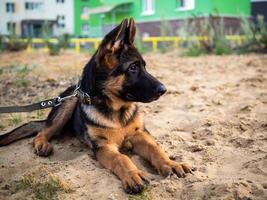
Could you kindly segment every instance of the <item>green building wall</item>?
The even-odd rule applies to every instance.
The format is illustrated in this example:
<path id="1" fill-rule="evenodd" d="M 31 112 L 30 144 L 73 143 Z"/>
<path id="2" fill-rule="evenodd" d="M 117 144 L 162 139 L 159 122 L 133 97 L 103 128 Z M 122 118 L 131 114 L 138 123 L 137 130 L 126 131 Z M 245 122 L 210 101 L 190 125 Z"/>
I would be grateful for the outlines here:
<path id="1" fill-rule="evenodd" d="M 122 18 L 127 17 L 134 17 L 135 21 L 138 23 L 155 22 L 163 20 L 180 20 L 188 18 L 195 16 L 201 17 L 211 15 L 209 14 L 218 15 L 224 17 L 229 17 L 236 18 L 242 16 L 250 16 L 251 12 L 250 0 L 195 0 L 195 8 L 192 10 L 186 10 L 182 11 L 177 9 L 177 0 L 154 0 L 154 14 L 150 15 L 142 15 L 142 0 L 90 0 L 86 1 L 80 0 L 75 0 L 75 35 L 77 36 L 81 35 L 81 27 L 83 23 L 88 23 L 90 27 L 90 36 L 101 36 L 103 31 L 101 27 L 106 26 L 110 26 L 116 24 L 120 22 Z M 89 9 L 93 9 L 105 6 L 114 6 L 114 8 L 111 12 L 90 15 L 87 20 L 81 20 L 79 12 L 81 11 L 81 6 L 87 5 Z M 118 12 L 122 7 L 127 8 L 125 13 Z M 115 14 L 115 21 L 114 18 L 113 11 Z M 125 4 L 127 5 L 120 5 Z"/>

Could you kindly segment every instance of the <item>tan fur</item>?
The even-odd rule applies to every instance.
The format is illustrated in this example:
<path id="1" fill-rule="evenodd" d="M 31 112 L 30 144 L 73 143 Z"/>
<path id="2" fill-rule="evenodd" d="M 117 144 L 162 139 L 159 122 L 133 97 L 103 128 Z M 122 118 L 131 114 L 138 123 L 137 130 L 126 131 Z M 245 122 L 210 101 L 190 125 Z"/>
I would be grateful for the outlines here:
<path id="1" fill-rule="evenodd" d="M 54 119 L 50 126 L 47 126 L 39 132 L 33 141 L 33 146 L 38 155 L 46 156 L 50 154 L 53 150 L 51 145 L 49 142 L 50 139 L 59 132 L 60 132 L 65 124 L 65 122 L 69 120 L 77 102 L 77 98 L 76 97 L 72 97 L 72 98 L 66 100 L 65 103 L 60 106 Z"/>
<path id="2" fill-rule="evenodd" d="M 144 126 L 142 117 L 141 113 L 137 113 L 135 118 L 128 125 L 124 126 L 122 122 L 120 123 L 118 119 L 112 119 L 111 118 L 110 123 L 114 123 L 113 127 L 109 128 L 110 129 L 98 127 L 87 125 L 88 130 L 89 135 L 90 133 L 90 138 L 97 141 L 97 145 L 100 146 L 104 146 L 107 144 L 112 144 L 118 147 L 119 148 L 121 147 L 126 137 L 135 134 L 137 130 L 143 130 Z"/>
<path id="3" fill-rule="evenodd" d="M 104 64 L 103 62 L 104 66 L 105 66 L 110 70 L 116 67 L 114 66 L 117 66 L 118 62 L 118 61 L 116 57 L 115 57 L 113 53 L 109 53 L 105 55 L 104 60 Z"/>
<path id="4" fill-rule="evenodd" d="M 109 169 L 121 179 L 124 189 L 127 190 L 129 186 L 130 187 L 141 187 L 147 180 L 145 173 L 138 169 L 130 159 L 130 158 L 123 154 L 119 152 L 117 147 L 112 144 L 108 144 L 102 147 L 101 147 L 97 153 L 97 158 L 100 163 L 105 167 Z"/>
<path id="5" fill-rule="evenodd" d="M 119 122 L 116 118 L 110 119 L 115 124 L 116 128 L 103 128 L 91 126 L 87 126 L 90 137 L 93 141 L 95 141 L 98 147 L 97 156 L 98 161 L 105 167 L 109 169 L 121 179 L 125 190 L 129 187 L 133 187 L 142 186 L 147 180 L 145 173 L 138 169 L 130 159 L 125 155 L 120 153 L 119 150 L 123 145 L 126 138 L 130 136 L 135 134 L 139 130 L 144 130 L 144 126 L 142 117 L 141 113 L 137 113 L 132 121 L 127 125 L 123 125 L 123 122 Z M 127 114 L 125 115 L 131 115 L 133 112 L 133 107 L 131 107 Z"/>
<path id="6" fill-rule="evenodd" d="M 169 175 L 174 171 L 179 177 L 183 177 L 187 173 L 191 172 L 191 167 L 184 163 L 178 163 L 174 161 L 170 160 L 166 153 L 162 150 L 151 136 L 145 131 L 142 117 L 141 113 L 137 113 L 134 119 L 128 124 L 124 126 L 122 122 L 120 123 L 114 119 L 109 120 L 114 123 L 113 128 L 103 128 L 87 125 L 88 133 L 91 139 L 96 142 L 98 148 L 97 157 L 100 163 L 105 167 L 111 170 L 121 179 L 125 189 L 129 186 L 135 185 L 142 184 L 146 178 L 144 173 L 137 168 L 127 156 L 120 153 L 119 150 L 122 147 L 130 144 L 134 152 L 140 155 L 150 162 L 157 170 L 161 174 L 165 176 Z M 130 109 L 128 114 L 131 113 Z"/>
<path id="7" fill-rule="evenodd" d="M 117 111 L 123 107 L 128 107 L 132 104 L 131 102 L 127 102 L 118 97 L 119 95 L 118 93 L 121 89 L 122 91 L 122 86 L 125 80 L 125 76 L 123 75 L 121 75 L 115 78 L 111 78 L 108 80 L 107 81 L 104 88 L 105 88 L 105 94 L 109 97 L 110 101 L 108 103 L 111 108 L 113 108 L 113 110 Z"/>

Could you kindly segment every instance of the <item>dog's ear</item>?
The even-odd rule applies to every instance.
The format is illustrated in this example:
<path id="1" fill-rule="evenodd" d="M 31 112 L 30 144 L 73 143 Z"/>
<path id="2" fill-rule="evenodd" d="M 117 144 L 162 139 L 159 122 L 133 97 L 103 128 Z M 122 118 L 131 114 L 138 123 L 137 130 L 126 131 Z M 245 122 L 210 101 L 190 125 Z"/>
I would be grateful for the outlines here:
<path id="1" fill-rule="evenodd" d="M 96 57 L 98 62 L 100 63 L 104 61 L 108 68 L 113 68 L 115 64 L 115 59 L 116 61 L 115 55 L 118 51 L 124 47 L 126 34 L 128 23 L 128 19 L 124 19 L 121 23 L 106 35 L 102 41 L 97 51 Z"/>
<path id="2" fill-rule="evenodd" d="M 123 19 L 121 23 L 106 35 L 102 41 L 100 45 L 98 50 L 107 53 L 104 51 L 112 51 L 113 53 L 120 49 L 123 45 L 125 41 L 125 37 L 128 24 L 128 20 L 127 19 Z"/>
<path id="3" fill-rule="evenodd" d="M 131 16 L 127 30 L 127 35 L 126 33 L 127 40 L 129 44 L 133 44 L 135 38 L 136 32 L 136 25 L 134 20 Z"/>

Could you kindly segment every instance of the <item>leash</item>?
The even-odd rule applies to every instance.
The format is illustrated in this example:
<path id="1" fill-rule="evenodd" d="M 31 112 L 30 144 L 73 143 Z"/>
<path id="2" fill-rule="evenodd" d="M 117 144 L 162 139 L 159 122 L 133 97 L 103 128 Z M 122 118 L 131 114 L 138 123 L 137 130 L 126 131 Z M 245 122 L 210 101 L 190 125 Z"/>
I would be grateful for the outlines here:
<path id="1" fill-rule="evenodd" d="M 30 112 L 35 110 L 39 110 L 53 107 L 57 107 L 61 105 L 65 100 L 72 97 L 76 97 L 82 100 L 82 102 L 87 104 L 91 104 L 91 98 L 89 94 L 85 92 L 83 92 L 80 88 L 80 83 L 78 83 L 73 93 L 70 95 L 62 97 L 59 96 L 57 97 L 41 101 L 40 102 L 27 105 L 23 106 L 14 106 L 0 107 L 0 113 L 7 113 L 26 112 Z"/>

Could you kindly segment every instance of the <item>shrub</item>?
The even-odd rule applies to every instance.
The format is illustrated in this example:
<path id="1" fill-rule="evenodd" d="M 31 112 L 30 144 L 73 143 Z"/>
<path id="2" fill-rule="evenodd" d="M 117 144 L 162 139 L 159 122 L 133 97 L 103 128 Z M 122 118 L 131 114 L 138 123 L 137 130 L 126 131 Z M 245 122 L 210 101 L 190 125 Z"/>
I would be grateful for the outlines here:
<path id="1" fill-rule="evenodd" d="M 48 43 L 49 53 L 49 55 L 54 56 L 59 55 L 60 51 L 60 45 L 58 44 L 52 43 Z"/>
<path id="2" fill-rule="evenodd" d="M 0 34 L 0 51 L 3 51 L 4 49 L 4 36 Z"/>
<path id="3" fill-rule="evenodd" d="M 174 35 L 173 33 L 173 29 L 170 23 L 164 19 L 162 19 L 160 23 L 160 35 L 163 37 L 173 36 Z M 168 42 L 164 41 L 159 44 L 159 51 L 162 53 L 164 53 L 173 48 L 173 44 L 170 42 Z"/>
<path id="4" fill-rule="evenodd" d="M 186 55 L 192 55 L 190 56 L 196 55 L 196 56 L 207 53 L 219 55 L 232 53 L 231 43 L 225 37 L 226 33 L 224 29 L 224 22 L 223 18 L 210 15 L 209 17 L 201 19 L 196 16 L 188 20 L 186 20 L 182 28 L 177 31 L 177 34 L 185 38 L 195 37 L 195 36 L 199 37 L 206 38 L 199 41 L 193 40 L 188 41 L 184 44 L 187 49 Z"/>
<path id="5" fill-rule="evenodd" d="M 23 41 L 15 34 L 10 34 L 12 35 L 8 36 L 8 40 L 4 43 L 4 46 L 5 50 L 10 51 L 21 51 L 26 49 L 27 45 L 27 43 Z"/>
<path id="6" fill-rule="evenodd" d="M 206 50 L 197 45 L 193 45 L 193 46 L 188 47 L 183 55 L 193 57 L 199 56 L 203 55 L 207 53 Z"/>
<path id="7" fill-rule="evenodd" d="M 244 44 L 239 48 L 240 53 L 246 52 L 257 51 L 267 51 L 267 25 L 265 21 L 264 22 L 264 17 L 260 15 L 258 15 L 254 21 L 248 18 L 244 18 L 243 17 L 241 26 L 242 32 L 245 36 L 246 34 L 246 40 Z"/>
<path id="8" fill-rule="evenodd" d="M 152 48 L 147 47 L 149 46 L 144 45 L 144 41 L 143 43 L 142 38 L 139 31 L 137 30 L 136 36 L 135 39 L 135 45 L 141 53 L 146 53 L 152 50 L 150 49 Z"/>
<path id="9" fill-rule="evenodd" d="M 58 37 L 59 45 L 61 48 L 66 49 L 68 48 L 70 43 L 71 35 L 66 33 L 67 34 L 63 34 Z"/>

